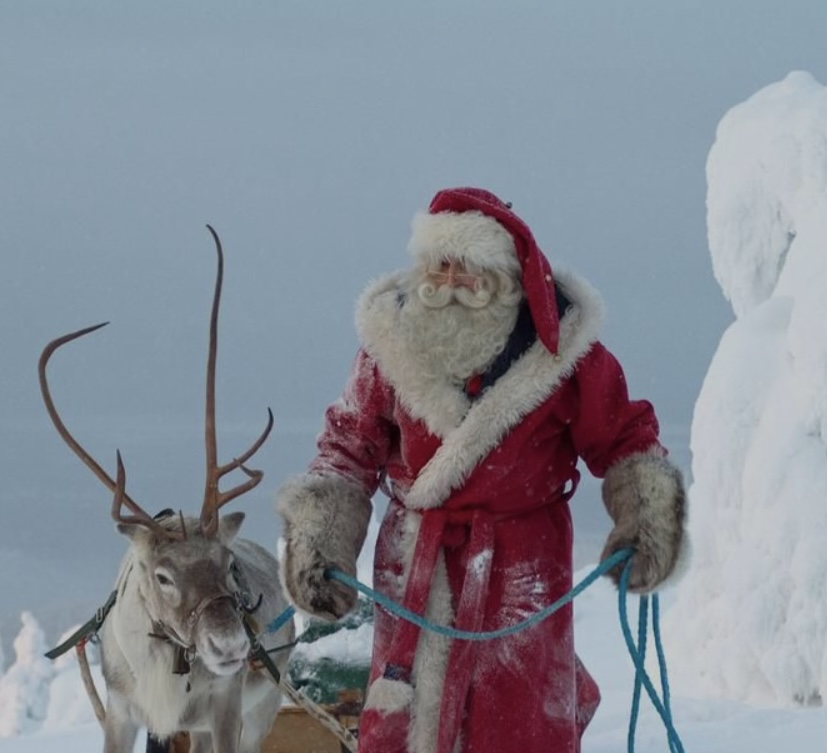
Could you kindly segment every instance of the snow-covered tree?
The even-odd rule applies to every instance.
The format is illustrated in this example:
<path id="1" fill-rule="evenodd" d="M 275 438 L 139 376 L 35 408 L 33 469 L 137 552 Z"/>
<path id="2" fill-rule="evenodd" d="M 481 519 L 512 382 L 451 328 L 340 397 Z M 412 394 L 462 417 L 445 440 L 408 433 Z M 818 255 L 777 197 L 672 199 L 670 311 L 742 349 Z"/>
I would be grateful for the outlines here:
<path id="1" fill-rule="evenodd" d="M 32 732 L 40 726 L 46 715 L 49 697 L 49 688 L 54 672 L 50 662 L 44 655 L 47 649 L 44 633 L 35 619 L 28 611 L 21 614 L 22 627 L 13 644 L 16 657 L 14 662 L 0 679 L 0 737 L 10 737 Z"/>
<path id="2" fill-rule="evenodd" d="M 825 703 L 826 678 L 826 89 L 807 73 L 795 72 L 730 110 L 721 121 L 707 162 L 708 237 L 715 275 L 737 318 L 721 339 L 696 405 L 691 434 L 693 484 L 690 490 L 689 530 L 693 548 L 692 564 L 664 624 L 674 681 L 681 690 L 769 704 Z"/>

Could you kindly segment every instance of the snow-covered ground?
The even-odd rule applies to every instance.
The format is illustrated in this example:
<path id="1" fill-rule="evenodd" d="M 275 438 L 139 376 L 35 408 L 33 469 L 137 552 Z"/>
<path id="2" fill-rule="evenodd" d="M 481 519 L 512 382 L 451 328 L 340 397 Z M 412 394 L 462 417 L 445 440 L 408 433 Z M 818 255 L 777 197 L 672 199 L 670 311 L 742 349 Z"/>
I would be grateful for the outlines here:
<path id="1" fill-rule="evenodd" d="M 782 750 L 812 753 L 826 749 L 825 690 L 825 426 L 825 87 L 799 72 L 763 90 L 724 117 L 708 163 L 710 240 L 717 276 L 738 318 L 723 338 L 698 403 L 690 441 L 693 451 L 690 530 L 695 553 L 684 584 L 662 595 L 668 667 L 673 667 L 673 718 L 686 750 L 710 753 L 777 753 Z M 86 753 L 100 748 L 101 736 L 70 659 L 50 665 L 41 657 L 49 642 L 38 624 L 38 595 L 33 589 L 13 651 L 0 658 L 0 753 Z M 600 581 L 575 601 L 578 652 L 602 687 L 603 703 L 585 738 L 588 753 L 616 753 L 625 749 L 634 674 L 619 627 L 615 591 Z M 663 726 L 645 702 L 635 745 L 640 753 L 668 750 Z M 326 647 L 333 656 L 366 658 L 368 650 L 367 630 L 333 636 Z M 49 575 L 52 590 L 73 577 L 74 552 L 53 552 L 65 568 Z M 589 514 L 575 525 L 583 541 L 599 540 L 603 524 Z M 576 501 L 576 521 L 586 508 L 596 509 L 594 484 L 587 484 Z M 107 594 L 104 588 L 85 597 L 93 606 Z M 8 582 L 17 575 L 12 557 L 3 573 Z M 584 566 L 591 548 L 582 546 L 577 555 Z M 368 580 L 363 559 L 360 578 Z"/>

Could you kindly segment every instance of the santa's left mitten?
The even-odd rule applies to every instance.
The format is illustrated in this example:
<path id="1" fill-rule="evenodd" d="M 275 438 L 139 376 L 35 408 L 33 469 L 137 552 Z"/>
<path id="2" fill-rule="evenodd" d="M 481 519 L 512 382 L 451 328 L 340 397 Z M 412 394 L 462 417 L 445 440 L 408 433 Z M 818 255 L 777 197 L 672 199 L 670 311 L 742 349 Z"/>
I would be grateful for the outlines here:
<path id="1" fill-rule="evenodd" d="M 611 466 L 605 475 L 602 487 L 603 501 L 615 524 L 603 549 L 602 560 L 625 548 L 633 549 L 628 584 L 630 592 L 647 593 L 653 591 L 673 573 L 685 547 L 684 525 L 686 506 L 686 495 L 681 472 L 663 456 L 659 448 L 648 452 L 638 453 L 625 457 Z M 607 573 L 617 584 L 625 567 L 625 563 Z"/>

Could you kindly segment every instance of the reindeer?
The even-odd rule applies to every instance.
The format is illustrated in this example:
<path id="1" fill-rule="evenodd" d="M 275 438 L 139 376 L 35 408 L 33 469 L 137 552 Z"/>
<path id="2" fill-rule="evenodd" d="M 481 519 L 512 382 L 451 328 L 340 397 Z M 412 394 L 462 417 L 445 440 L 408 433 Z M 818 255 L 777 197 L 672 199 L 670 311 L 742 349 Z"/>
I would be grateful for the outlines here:
<path id="1" fill-rule="evenodd" d="M 54 405 L 46 377 L 46 365 L 55 350 L 106 325 L 101 323 L 57 338 L 44 347 L 39 363 L 40 386 L 45 406 L 60 436 L 114 495 L 111 511 L 117 530 L 130 540 L 116 582 L 116 600 L 100 631 L 101 661 L 107 692 L 104 726 L 104 753 L 132 752 L 140 726 L 159 739 L 183 730 L 190 733 L 191 753 L 258 753 L 281 703 L 281 693 L 272 679 L 249 665 L 251 642 L 258 640 L 254 621 L 264 626 L 287 607 L 281 591 L 277 561 L 261 545 L 236 537 L 244 519 L 243 511 L 219 516 L 219 508 L 259 484 L 263 474 L 244 465 L 264 443 L 274 424 L 271 409 L 264 431 L 248 450 L 229 463 L 218 465 L 215 420 L 215 375 L 218 314 L 223 275 L 223 252 L 217 233 L 208 225 L 216 247 L 218 263 L 210 322 L 205 434 L 207 462 L 206 488 L 199 518 L 170 512 L 152 518 L 126 493 L 126 474 L 120 452 L 116 452 L 117 474 L 114 481 L 69 433 Z M 291 622 L 276 633 L 261 636 L 261 647 L 283 646 L 294 640 Z M 235 469 L 247 475 L 247 481 L 226 491 L 219 490 L 220 479 Z M 281 673 L 289 659 L 285 651 L 275 663 Z"/>

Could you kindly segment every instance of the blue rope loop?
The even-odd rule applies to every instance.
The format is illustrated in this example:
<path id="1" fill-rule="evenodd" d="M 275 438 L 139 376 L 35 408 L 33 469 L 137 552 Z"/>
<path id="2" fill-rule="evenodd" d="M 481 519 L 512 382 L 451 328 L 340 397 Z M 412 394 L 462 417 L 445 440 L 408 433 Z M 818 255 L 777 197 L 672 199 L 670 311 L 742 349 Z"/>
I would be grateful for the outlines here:
<path id="1" fill-rule="evenodd" d="M 639 597 L 638 643 L 633 639 L 627 612 L 627 596 L 634 549 L 622 549 L 604 560 L 569 592 L 547 607 L 523 621 L 497 631 L 466 631 L 435 623 L 411 611 L 345 573 L 335 569 L 327 569 L 324 574 L 327 579 L 337 581 L 358 591 L 392 614 L 409 621 L 423 629 L 458 640 L 487 641 L 516 634 L 542 621 L 573 600 L 600 577 L 626 561 L 618 585 L 618 608 L 622 632 L 635 668 L 635 678 L 630 723 L 628 731 L 628 753 L 634 753 L 635 734 L 639 713 L 642 688 L 647 694 L 665 726 L 670 753 L 684 753 L 684 748 L 673 724 L 666 664 L 660 633 L 660 616 L 658 594 Z M 661 698 L 656 690 L 644 666 L 650 611 L 650 598 L 652 598 L 652 624 L 660 674 Z M 295 613 L 295 608 L 290 606 L 264 628 L 267 633 L 277 632 Z"/>
<path id="2" fill-rule="evenodd" d="M 626 602 L 631 566 L 631 562 L 626 563 L 620 579 L 618 593 L 619 616 L 623 635 L 636 670 L 633 704 L 628 735 L 628 753 L 634 753 L 634 740 L 639 708 L 639 700 L 642 686 L 647 693 L 652 704 L 665 726 L 670 753 L 684 753 L 684 747 L 673 724 L 666 664 L 660 633 L 660 609 L 658 593 L 652 594 L 652 625 L 658 660 L 662 695 L 661 699 L 644 667 L 648 623 L 649 597 L 645 596 L 640 597 L 639 607 L 638 646 L 634 641 L 628 619 Z"/>

